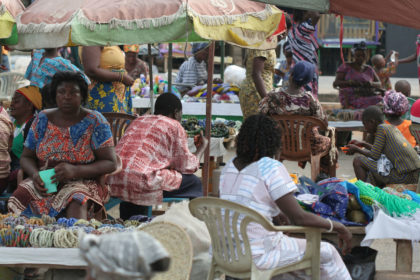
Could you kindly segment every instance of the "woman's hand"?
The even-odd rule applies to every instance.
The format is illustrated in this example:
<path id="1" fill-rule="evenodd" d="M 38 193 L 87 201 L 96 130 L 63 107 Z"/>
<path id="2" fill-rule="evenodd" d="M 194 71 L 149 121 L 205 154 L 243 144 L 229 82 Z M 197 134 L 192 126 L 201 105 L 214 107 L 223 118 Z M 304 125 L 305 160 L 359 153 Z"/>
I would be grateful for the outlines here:
<path id="1" fill-rule="evenodd" d="M 347 148 L 348 146 L 347 155 L 353 155 L 355 153 L 359 153 L 360 151 L 360 147 L 354 144 L 349 144 L 348 143 Z"/>
<path id="2" fill-rule="evenodd" d="M 339 240 L 339 244 L 338 245 L 341 250 L 342 250 L 342 254 L 345 255 L 350 252 L 351 248 L 351 243 L 352 235 L 350 231 L 342 224 L 340 223 L 334 222 L 334 227 L 336 232 Z"/>
<path id="3" fill-rule="evenodd" d="M 130 76 L 128 74 L 124 74 L 123 76 L 122 83 L 127 86 L 132 86 L 134 82 L 134 79 Z"/>
<path id="4" fill-rule="evenodd" d="M 54 168 L 55 172 L 55 174 L 52 178 L 52 183 L 57 183 L 69 181 L 77 178 L 77 167 L 74 165 L 67 163 L 60 163 Z"/>
<path id="5" fill-rule="evenodd" d="M 41 178 L 38 172 L 35 172 L 32 177 L 32 179 L 35 189 L 43 196 L 49 196 L 52 194 L 48 194 L 45 192 L 49 191 L 45 188 L 44 187 L 44 183 Z"/>

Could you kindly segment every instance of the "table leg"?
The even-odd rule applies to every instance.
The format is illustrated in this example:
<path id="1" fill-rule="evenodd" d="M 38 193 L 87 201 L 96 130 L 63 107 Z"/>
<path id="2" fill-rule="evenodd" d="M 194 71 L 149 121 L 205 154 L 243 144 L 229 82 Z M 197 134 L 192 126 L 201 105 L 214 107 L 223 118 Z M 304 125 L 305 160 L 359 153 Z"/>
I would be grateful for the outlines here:
<path id="1" fill-rule="evenodd" d="M 412 258 L 413 254 L 412 249 L 412 241 L 410 240 L 405 240 L 397 239 L 395 240 L 396 244 L 396 271 L 399 272 L 412 272 Z"/>

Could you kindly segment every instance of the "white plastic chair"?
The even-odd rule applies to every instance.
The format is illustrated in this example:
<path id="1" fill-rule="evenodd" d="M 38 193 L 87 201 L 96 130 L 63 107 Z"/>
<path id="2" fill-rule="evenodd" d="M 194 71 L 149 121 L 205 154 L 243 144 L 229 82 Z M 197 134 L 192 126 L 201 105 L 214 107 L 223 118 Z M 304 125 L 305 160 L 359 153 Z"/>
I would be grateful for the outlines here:
<path id="1" fill-rule="evenodd" d="M 192 215 L 205 222 L 211 237 L 212 249 L 212 261 L 207 280 L 213 280 L 216 274 L 225 274 L 235 278 L 257 280 L 268 280 L 277 275 L 298 270 L 304 270 L 306 274 L 311 275 L 313 280 L 320 280 L 320 251 L 321 231 L 319 228 L 315 228 L 292 226 L 275 226 L 259 213 L 245 206 L 222 199 L 209 197 L 195 198 L 190 202 L 189 207 Z M 282 267 L 277 268 L 270 270 L 259 270 L 252 260 L 251 250 L 246 230 L 250 222 L 259 224 L 269 231 L 296 232 L 305 233 L 307 244 L 304 257 L 298 262 Z M 240 226 L 231 226 L 240 223 Z M 237 247 L 235 244 L 241 244 Z"/>
<path id="2" fill-rule="evenodd" d="M 0 73 L 0 99 L 5 99 L 10 100 L 14 93 L 16 89 L 17 89 L 22 86 L 24 86 L 23 83 L 26 79 L 25 79 L 23 74 L 15 72 L 3 72 L 5 73 Z"/>

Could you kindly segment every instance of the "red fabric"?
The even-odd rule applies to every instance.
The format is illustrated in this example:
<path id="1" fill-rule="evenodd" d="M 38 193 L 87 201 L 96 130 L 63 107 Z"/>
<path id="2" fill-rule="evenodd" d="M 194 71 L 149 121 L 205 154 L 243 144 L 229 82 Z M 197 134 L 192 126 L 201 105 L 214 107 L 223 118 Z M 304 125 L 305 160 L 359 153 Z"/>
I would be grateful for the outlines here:
<path id="1" fill-rule="evenodd" d="M 420 0 L 354 0 L 350 1 L 344 0 L 330 0 L 330 12 L 342 15 L 374 20 L 405 26 L 411 27 L 419 29 L 420 27 Z"/>
<path id="2" fill-rule="evenodd" d="M 123 167 L 121 172 L 108 178 L 108 182 L 111 186 L 111 195 L 132 203 L 139 205 L 150 205 L 158 203 L 162 201 L 162 191 L 172 191 L 178 189 L 182 180 L 182 174 L 192 174 L 199 168 L 199 162 L 197 157 L 188 150 L 188 144 L 186 132 L 179 122 L 170 118 L 159 115 L 147 115 L 138 118 L 132 122 L 127 130 L 116 146 L 116 151 L 122 161 Z"/>

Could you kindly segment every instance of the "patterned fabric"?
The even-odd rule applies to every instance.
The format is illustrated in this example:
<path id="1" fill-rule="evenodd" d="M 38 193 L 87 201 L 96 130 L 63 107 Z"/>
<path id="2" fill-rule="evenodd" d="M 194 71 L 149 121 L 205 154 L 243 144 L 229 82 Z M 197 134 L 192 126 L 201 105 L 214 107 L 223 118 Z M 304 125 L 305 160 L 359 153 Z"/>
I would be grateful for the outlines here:
<path id="1" fill-rule="evenodd" d="M 27 86 L 19 88 L 15 91 L 17 92 L 24 96 L 28 101 L 30 101 L 37 110 L 41 110 L 42 108 L 42 96 L 40 91 L 38 87 L 36 86 Z"/>
<path id="2" fill-rule="evenodd" d="M 72 164 L 87 164 L 93 162 L 95 159 L 94 151 L 101 148 L 113 146 L 112 134 L 109 125 L 104 117 L 100 113 L 93 111 L 89 111 L 87 115 L 79 123 L 67 128 L 59 127 L 48 121 L 47 115 L 43 112 L 39 114 L 33 123 L 29 132 L 25 143 L 25 147 L 35 151 L 39 162 L 39 166 L 43 166 L 48 160 L 48 167 L 53 167 L 60 162 L 66 162 Z M 55 217 L 58 214 L 74 199 L 78 201 L 82 204 L 90 200 L 95 203 L 92 215 L 94 214 L 98 217 L 102 217 L 104 213 L 103 204 L 108 200 L 109 196 L 108 186 L 101 186 L 96 181 L 86 180 L 71 181 L 61 185 L 59 185 L 57 194 L 47 197 L 42 197 L 34 187 L 31 180 L 27 179 L 20 184 L 10 199 L 8 205 L 9 210 L 16 214 L 20 214 L 24 209 L 26 213 L 37 215 L 48 214 Z"/>
<path id="3" fill-rule="evenodd" d="M 362 87 L 359 88 L 355 87 L 349 87 L 347 88 L 340 88 L 339 95 L 341 105 L 346 109 L 349 108 L 355 109 L 366 108 L 372 105 L 375 105 L 381 101 L 382 101 L 382 97 L 374 94 L 374 93 L 371 89 Z M 343 64 L 337 69 L 337 73 L 344 73 L 345 75 L 344 81 L 350 80 L 360 82 L 367 82 L 374 81 L 374 72 L 373 68 L 367 65 L 364 66 L 363 72 L 359 72 L 349 65 L 348 63 Z"/>
<path id="4" fill-rule="evenodd" d="M 111 82 L 103 82 L 92 79 L 92 82 L 89 87 L 89 93 L 86 105 L 87 108 L 101 112 L 119 112 L 131 114 L 133 113 L 132 105 L 131 92 L 130 87 L 126 86 L 121 82 L 117 81 Z M 113 72 L 126 73 L 125 68 L 125 53 L 117 46 L 102 47 L 100 61 L 100 68 Z"/>
<path id="5" fill-rule="evenodd" d="M 375 68 L 376 73 L 378 76 L 381 82 L 382 88 L 384 88 L 386 90 L 391 90 L 392 88 L 392 84 L 390 78 L 390 76 L 394 75 L 396 72 L 397 65 L 395 63 L 391 62 L 386 65 L 388 66 L 379 70 Z"/>
<path id="6" fill-rule="evenodd" d="M 239 172 L 231 160 L 225 167 L 222 172 L 220 180 L 220 197 L 224 199 L 244 205 L 258 212 L 270 220 L 279 214 L 280 210 L 275 201 L 287 194 L 296 191 L 297 188 L 283 164 L 273 159 L 265 157 L 256 162 L 252 163 Z M 302 259 L 305 251 L 306 240 L 288 237 L 281 232 L 270 232 L 266 230 L 260 225 L 252 223 L 247 227 L 247 231 L 250 241 L 251 251 L 254 262 L 259 269 L 270 269 L 283 266 Z M 322 279 L 351 279 L 343 263 L 336 250 L 329 244 L 321 242 L 321 275 Z M 296 273 L 300 277 L 304 277 L 304 273 L 300 271 Z"/>
<path id="7" fill-rule="evenodd" d="M 207 77 L 206 62 L 204 61 L 198 62 L 193 55 L 180 66 L 175 83 L 179 83 L 186 84 L 196 85 L 207 82 Z M 181 86 L 177 86 L 178 90 L 182 92 L 189 89 L 189 87 Z"/>
<path id="8" fill-rule="evenodd" d="M 371 174 L 370 178 L 371 182 L 375 182 L 374 176 L 379 176 L 377 172 L 377 162 L 383 153 L 390 160 L 394 168 L 392 170 L 388 177 L 382 177 L 383 181 L 390 184 L 393 183 L 417 183 L 418 173 L 420 166 L 420 160 L 415 150 L 408 142 L 401 133 L 395 126 L 387 124 L 380 124 L 377 129 L 373 146 L 369 153 L 368 157 L 361 156 L 362 161 L 367 165 Z"/>
<path id="9" fill-rule="evenodd" d="M 178 121 L 172 119 L 161 115 L 146 115 L 138 118 L 132 122 L 125 133 L 116 146 L 116 151 L 122 161 L 123 167 L 122 172 L 112 176 L 108 177 L 108 182 L 111 186 L 111 195 L 118 197 L 125 201 L 140 205 L 152 205 L 162 201 L 162 192 L 176 190 L 180 187 L 182 179 L 182 174 L 193 174 L 199 168 L 199 159 L 188 150 L 188 144 L 186 132 Z"/>
<path id="10" fill-rule="evenodd" d="M 26 79 L 30 80 L 30 84 L 38 87 L 39 88 L 43 88 L 47 84 L 51 82 L 54 74 L 60 71 L 65 71 L 78 72 L 82 74 L 87 84 L 91 84 L 89 80 L 85 74 L 68 60 L 61 57 L 49 58 L 45 58 L 42 60 L 45 50 L 41 49 L 42 50 L 34 50 L 33 52 L 32 59 L 26 71 L 25 76 Z"/>
<path id="11" fill-rule="evenodd" d="M 291 29 L 288 34 L 288 41 L 291 47 L 294 62 L 305 61 L 309 62 L 314 65 L 315 69 L 314 76 L 312 83 L 308 84 L 309 88 L 313 95 L 317 98 L 318 92 L 318 53 L 317 53 L 319 46 L 316 39 L 314 35 L 315 29 L 310 19 L 306 21 L 299 24 L 295 24 Z"/>
<path id="12" fill-rule="evenodd" d="M 289 82 L 289 78 L 291 73 L 291 70 L 294 64 L 293 62 L 291 66 L 288 66 L 287 62 L 286 60 L 282 60 L 279 67 L 280 72 L 284 73 L 283 74 L 283 80 L 282 85 L 283 87 L 287 87 Z"/>
<path id="13" fill-rule="evenodd" d="M 396 115 L 400 116 L 406 113 L 409 109 L 409 103 L 407 97 L 403 94 L 399 92 L 395 92 L 394 90 L 391 90 L 386 92 L 383 100 L 384 106 L 384 113 L 387 114 Z"/>
<path id="14" fill-rule="evenodd" d="M 4 108 L 0 106 L 0 178 L 5 178 L 9 175 L 11 158 L 9 152 L 9 142 L 10 138 L 13 134 L 13 124 L 8 114 Z"/>
<path id="15" fill-rule="evenodd" d="M 273 77 L 274 69 L 276 61 L 276 55 L 275 50 L 270 50 L 266 51 L 258 50 L 247 49 L 246 72 L 246 77 L 241 86 L 241 89 L 239 94 L 240 104 L 244 119 L 251 115 L 258 113 L 258 105 L 261 99 L 261 98 L 257 91 L 252 77 L 253 67 L 253 62 L 254 58 L 261 57 L 265 59 L 262 75 L 266 92 L 270 92 L 273 88 Z"/>
<path id="16" fill-rule="evenodd" d="M 411 133 L 409 127 L 411 126 L 412 122 L 409 120 L 404 120 L 400 125 L 396 126 L 398 129 L 410 144 L 414 147 L 417 145 L 415 138 Z M 386 119 L 385 122 L 386 124 L 390 124 Z"/>

